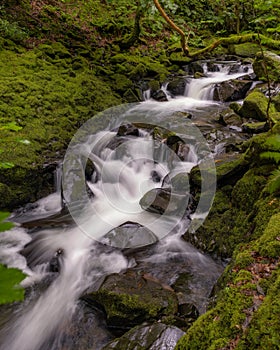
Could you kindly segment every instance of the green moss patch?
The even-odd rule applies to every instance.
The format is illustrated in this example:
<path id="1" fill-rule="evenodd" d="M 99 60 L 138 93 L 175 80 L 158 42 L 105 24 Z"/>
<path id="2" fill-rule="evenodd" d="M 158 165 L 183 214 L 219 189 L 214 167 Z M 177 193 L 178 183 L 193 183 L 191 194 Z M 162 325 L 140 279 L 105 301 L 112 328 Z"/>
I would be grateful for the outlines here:
<path id="1" fill-rule="evenodd" d="M 4 304 L 11 303 L 17 301 L 22 301 L 24 298 L 24 289 L 18 286 L 19 283 L 24 279 L 25 275 L 20 271 L 16 269 L 12 268 L 8 268 L 2 265 L 0 265 L 0 282 L 1 286 L 0 291 L 0 304 Z"/>
<path id="2" fill-rule="evenodd" d="M 89 62 L 84 60 L 82 65 L 76 71 L 74 67 L 77 57 L 73 58 L 67 49 L 61 44 L 56 43 L 52 45 L 42 45 L 34 50 L 18 52 L 6 50 L 0 51 L 0 172 L 0 190 L 6 193 L 1 202 L 1 208 L 10 208 L 29 201 L 33 201 L 42 196 L 43 181 L 47 188 L 50 184 L 48 178 L 42 178 L 43 172 L 47 177 L 46 165 L 62 158 L 63 153 L 77 128 L 98 112 L 121 102 L 120 98 L 111 89 L 107 84 L 93 75 Z"/>

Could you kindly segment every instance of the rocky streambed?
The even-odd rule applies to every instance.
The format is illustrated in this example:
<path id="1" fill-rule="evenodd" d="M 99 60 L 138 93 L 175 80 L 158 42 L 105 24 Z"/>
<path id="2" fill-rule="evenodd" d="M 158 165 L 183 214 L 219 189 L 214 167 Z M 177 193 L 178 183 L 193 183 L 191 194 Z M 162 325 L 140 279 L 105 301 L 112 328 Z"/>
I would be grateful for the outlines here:
<path id="1" fill-rule="evenodd" d="M 164 144 L 184 163 L 193 163 L 188 172 L 177 171 L 171 176 L 154 167 L 147 178 L 154 186 L 141 197 L 140 205 L 143 210 L 154 215 L 164 215 L 170 202 L 170 191 L 174 192 L 172 204 L 179 207 L 182 197 L 188 200 L 182 217 L 185 222 L 194 222 L 197 218 L 193 216 L 201 197 L 208 195 L 200 190 L 202 175 L 197 163 L 206 155 L 203 142 L 195 142 L 188 134 L 186 138 L 161 126 L 165 111 L 172 120 L 172 127 L 191 122 L 196 126 L 214 154 L 217 178 L 215 198 L 209 214 L 201 227 L 187 231 L 177 226 L 171 234 L 158 241 L 156 236 L 142 229 L 143 225 L 128 221 L 105 237 L 109 247 L 85 239 L 81 242 L 66 207 L 61 204 L 60 192 L 14 214 L 13 220 L 22 226 L 11 230 L 9 238 L 2 236 L 4 250 L 14 245 L 14 262 L 30 276 L 25 283 L 28 292 L 25 303 L 15 306 L 10 315 L 12 322 L 22 334 L 12 342 L 9 335 L 16 330 L 5 320 L 1 333 L 5 345 L 15 350 L 20 342 L 24 349 L 122 349 L 157 349 L 162 348 L 173 349 L 180 338 L 178 349 L 202 349 L 213 343 L 225 346 L 231 341 L 246 345 L 256 332 L 260 332 L 254 312 L 261 313 L 264 319 L 274 307 L 269 302 L 278 282 L 276 273 L 279 255 L 278 225 L 279 219 L 279 198 L 267 190 L 266 181 L 275 167 L 270 161 L 261 160 L 260 154 L 272 148 L 267 141 L 267 109 L 268 101 L 260 87 L 247 94 L 255 82 L 249 76 L 242 80 L 215 83 L 212 101 L 188 104 L 183 100 L 188 92 L 189 77 L 173 79 L 165 86 L 150 87 L 150 98 L 136 111 L 139 119 L 143 113 L 152 120 L 151 124 L 130 123 L 116 129 L 107 149 L 114 151 L 126 142 L 146 136 L 160 145 Z M 87 180 L 93 183 L 99 182 L 94 162 L 86 166 Z M 275 121 L 280 111 L 277 92 L 271 105 Z M 92 199 L 97 195 L 89 183 L 87 190 Z M 29 331 L 34 326 L 39 333 L 31 339 Z M 48 309 L 49 298 L 57 298 L 53 308 Z M 142 241 L 135 241 L 136 232 L 141 232 Z M 22 233 L 24 239 L 16 238 L 20 230 L 28 230 Z M 27 258 L 19 261 L 19 250 Z M 204 79 L 203 67 L 201 74 L 197 80 Z M 241 97 L 245 97 L 243 104 L 237 102 Z M 276 122 L 273 133 L 279 133 Z M 215 103 L 219 98 L 227 104 Z M 63 298 L 62 308 L 56 307 Z M 249 344 L 258 344 L 255 339 Z M 267 339 L 263 331 L 261 338 Z M 58 317 L 59 322 L 51 323 Z M 161 102 L 155 101 L 159 95 Z M 177 211 L 171 208 L 172 215 Z"/>

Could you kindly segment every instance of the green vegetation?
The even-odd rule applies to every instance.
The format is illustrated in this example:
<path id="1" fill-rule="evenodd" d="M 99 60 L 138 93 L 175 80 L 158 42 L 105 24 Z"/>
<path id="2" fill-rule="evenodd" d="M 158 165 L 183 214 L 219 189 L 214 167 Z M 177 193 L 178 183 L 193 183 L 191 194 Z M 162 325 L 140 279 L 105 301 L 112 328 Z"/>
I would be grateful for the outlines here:
<path id="1" fill-rule="evenodd" d="M 23 301 L 25 292 L 23 288 L 19 287 L 18 284 L 23 280 L 25 276 L 22 272 L 17 269 L 12 268 L 8 268 L 0 264 L 0 280 L 1 284 L 0 295 L 0 305 L 3 304 L 11 303 L 17 301 Z"/>
<path id="2" fill-rule="evenodd" d="M 23 280 L 25 276 L 22 272 L 17 269 L 12 268 L 8 268 L 0 264 L 0 286 L 1 284 L 0 293 L 0 305 L 10 303 L 17 301 L 22 301 L 24 298 L 24 289 L 17 285 Z M 0 212 L 0 236 L 2 232 L 11 229 L 13 226 L 13 224 L 4 220 L 9 217 L 10 213 L 6 212 Z"/>
<path id="3" fill-rule="evenodd" d="M 280 95 L 276 85 L 280 80 L 279 56 L 280 51 L 279 30 L 280 7 L 277 0 L 264 1 L 258 0 L 199 1 L 159 0 L 167 15 L 186 35 L 189 52 L 187 56 L 182 53 L 180 37 L 166 22 L 154 5 L 154 1 L 142 0 L 131 2 L 124 0 L 101 1 L 97 0 L 62 0 L 28 1 L 2 0 L 0 9 L 0 208 L 8 210 L 38 199 L 52 191 L 54 186 L 52 173 L 58 161 L 62 159 L 71 137 L 80 126 L 98 112 L 124 102 L 135 102 L 141 100 L 141 90 L 150 87 L 156 91 L 169 75 L 186 73 L 181 69 L 193 60 L 210 58 L 210 54 L 220 58 L 226 55 L 239 55 L 252 61 L 257 77 L 271 84 L 275 89 L 272 98 L 265 96 L 266 84 L 250 93 L 241 108 L 237 103 L 231 105 L 240 118 L 258 120 L 274 128 L 268 132 L 255 137 L 242 145 L 243 154 L 237 160 L 217 163 L 218 190 L 210 213 L 203 225 L 196 233 L 186 233 L 186 239 L 203 251 L 219 259 L 231 259 L 215 289 L 215 297 L 207 312 L 198 319 L 178 343 L 177 350 L 268 349 L 278 348 L 280 342 L 279 315 L 279 275 L 280 141 Z M 154 320 L 162 317 L 161 302 L 156 304 L 142 296 L 131 295 L 128 299 L 125 287 L 123 292 L 112 293 L 111 289 L 97 291 L 95 297 L 107 302 L 104 306 L 110 319 L 120 322 L 129 317 Z M 15 287 L 25 277 L 20 271 L 0 265 L 0 304 L 23 300 L 25 290 Z M 8 230 L 13 225 L 5 220 L 8 213 L 0 213 L 0 231 Z M 166 313 L 172 317 L 177 313 L 173 298 Z M 191 176 L 194 186 L 200 187 L 200 175 L 194 171 Z"/>

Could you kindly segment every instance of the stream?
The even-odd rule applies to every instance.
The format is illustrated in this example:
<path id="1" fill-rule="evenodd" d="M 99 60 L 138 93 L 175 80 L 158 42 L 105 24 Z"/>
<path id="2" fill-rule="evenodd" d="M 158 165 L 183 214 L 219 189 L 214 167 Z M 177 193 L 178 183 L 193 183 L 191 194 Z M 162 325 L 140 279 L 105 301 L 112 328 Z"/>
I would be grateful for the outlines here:
<path id="1" fill-rule="evenodd" d="M 146 273 L 177 291 L 180 304 L 188 303 L 194 305 L 199 314 L 205 313 L 213 286 L 224 269 L 224 264 L 199 251 L 181 237 L 188 230 L 195 230 L 202 224 L 210 209 L 215 193 L 215 170 L 210 179 L 206 169 L 215 169 L 215 160 L 226 156 L 225 146 L 228 140 L 244 140 L 248 137 L 239 128 L 220 125 L 208 118 L 227 108 L 227 104 L 212 100 L 218 83 L 241 78 L 252 73 L 252 67 L 234 62 L 217 62 L 214 70 L 209 71 L 207 63 L 203 64 L 204 77 L 196 79 L 189 76 L 182 96 L 172 96 L 167 85 L 161 87 L 168 101 L 162 102 L 155 101 L 148 90 L 143 93 L 145 100 L 140 103 L 116 107 L 102 113 L 85 124 L 76 134 L 70 144 L 63 162 L 56 169 L 56 192 L 13 213 L 10 220 L 17 224 L 12 230 L 0 233 L 0 262 L 23 271 L 27 276 L 21 285 L 27 289 L 25 301 L 8 310 L 0 330 L 0 350 L 101 349 L 115 338 L 114 330 L 107 326 L 103 311 L 95 306 L 91 307 L 81 302 L 81 296 L 99 289 L 107 275 L 129 271 L 136 273 Z M 194 166 L 199 166 L 202 176 L 202 192 L 208 193 L 193 210 L 189 184 L 186 179 L 182 189 L 174 189 L 172 180 L 179 174 L 189 174 Z M 169 190 L 167 207 L 152 206 L 161 188 Z M 180 150 L 176 152 L 165 143 L 172 138 L 160 130 L 167 130 L 178 137 Z M 156 348 L 173 349 L 178 336 L 184 334 L 174 332 L 174 342 L 170 332 L 169 347 L 164 339 Z M 192 276 L 188 282 L 178 283 L 184 275 Z M 159 136 L 155 136 L 155 125 L 159 130 Z M 146 198 L 147 193 L 151 193 L 151 198 Z"/>

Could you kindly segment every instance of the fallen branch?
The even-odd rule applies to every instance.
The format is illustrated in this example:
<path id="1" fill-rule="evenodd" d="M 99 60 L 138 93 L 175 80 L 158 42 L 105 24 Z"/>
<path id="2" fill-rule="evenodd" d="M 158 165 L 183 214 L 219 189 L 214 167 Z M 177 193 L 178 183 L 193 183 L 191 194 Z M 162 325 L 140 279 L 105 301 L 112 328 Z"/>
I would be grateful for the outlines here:
<path id="1" fill-rule="evenodd" d="M 218 47 L 220 45 L 229 46 L 227 45 L 235 44 L 239 44 L 249 42 L 259 44 L 261 43 L 264 46 L 268 48 L 273 49 L 279 50 L 280 48 L 280 41 L 274 40 L 265 36 L 260 34 L 252 33 L 253 34 L 237 35 L 225 38 L 221 38 L 212 43 L 208 46 L 202 49 L 193 52 L 189 52 L 187 56 L 192 58 L 198 56 L 199 56 L 212 51 Z"/>

